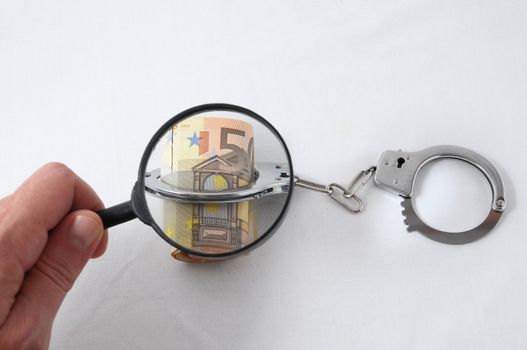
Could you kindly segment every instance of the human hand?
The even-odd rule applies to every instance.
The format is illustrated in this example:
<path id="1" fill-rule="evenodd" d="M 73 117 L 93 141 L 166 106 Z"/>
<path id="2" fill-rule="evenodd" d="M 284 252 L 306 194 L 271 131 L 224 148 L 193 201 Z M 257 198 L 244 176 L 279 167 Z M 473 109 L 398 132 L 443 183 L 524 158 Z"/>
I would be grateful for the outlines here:
<path id="1" fill-rule="evenodd" d="M 98 257 L 104 253 L 107 245 L 107 236 L 100 219 L 94 212 L 103 208 L 103 204 L 96 194 L 87 184 L 64 165 L 56 163 L 50 163 L 38 170 L 12 194 L 0 201 L 0 349 L 40 349 L 48 347 L 52 323 L 60 305 L 81 271 L 89 259 Z"/>

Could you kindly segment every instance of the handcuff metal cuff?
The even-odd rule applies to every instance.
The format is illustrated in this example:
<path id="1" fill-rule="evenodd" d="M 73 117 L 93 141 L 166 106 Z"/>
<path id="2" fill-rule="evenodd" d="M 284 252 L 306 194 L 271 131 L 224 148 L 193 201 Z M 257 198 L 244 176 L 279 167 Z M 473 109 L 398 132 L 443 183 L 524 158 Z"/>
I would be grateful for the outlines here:
<path id="1" fill-rule="evenodd" d="M 296 177 L 293 183 L 297 186 L 325 193 L 352 213 L 357 213 L 363 211 L 363 203 L 358 194 L 364 185 L 372 178 L 375 185 L 403 197 L 402 203 L 404 220 L 409 232 L 416 231 L 433 240 L 448 244 L 463 244 L 472 242 L 480 238 L 490 231 L 497 223 L 505 209 L 505 194 L 503 182 L 497 170 L 486 158 L 475 152 L 463 147 L 442 145 L 430 147 L 417 152 L 395 151 L 386 151 L 382 154 L 377 166 L 373 166 L 360 172 L 348 187 L 333 183 L 323 185 Z M 457 159 L 467 162 L 480 170 L 489 181 L 492 191 L 492 202 L 488 216 L 481 224 L 474 228 L 463 232 L 445 232 L 431 227 L 421 220 L 414 209 L 412 202 L 416 178 L 423 166 L 432 161 L 445 158 Z M 199 192 L 187 191 L 173 187 L 161 181 L 158 169 L 146 174 L 145 183 L 146 190 L 156 196 L 180 202 L 195 203 L 222 203 L 235 202 L 288 192 L 290 182 L 288 173 L 282 170 L 283 164 L 263 163 L 255 163 L 256 172 L 254 184 L 249 188 L 224 192 Z"/>
<path id="2" fill-rule="evenodd" d="M 416 231 L 433 240 L 449 244 L 463 244 L 472 242 L 482 237 L 494 227 L 500 218 L 506 206 L 504 185 L 498 171 L 486 158 L 475 152 L 459 146 L 434 146 L 418 152 L 388 151 L 383 153 L 377 167 L 374 179 L 376 185 L 393 192 L 404 198 L 402 202 L 404 221 L 409 232 Z M 469 163 L 482 172 L 489 182 L 492 190 L 492 201 L 489 213 L 485 220 L 479 225 L 469 230 L 462 232 L 446 232 L 430 227 L 419 218 L 413 206 L 411 198 L 414 191 L 415 180 L 421 168 L 431 161 L 445 158 L 458 159 Z"/>

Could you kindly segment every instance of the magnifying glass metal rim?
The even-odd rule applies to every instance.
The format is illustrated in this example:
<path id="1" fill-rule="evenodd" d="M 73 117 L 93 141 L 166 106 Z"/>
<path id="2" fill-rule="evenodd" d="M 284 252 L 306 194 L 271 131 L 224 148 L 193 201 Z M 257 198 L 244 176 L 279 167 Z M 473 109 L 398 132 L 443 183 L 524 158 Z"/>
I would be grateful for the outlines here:
<path id="1" fill-rule="evenodd" d="M 152 227 L 163 240 L 185 253 L 193 256 L 197 256 L 210 259 L 223 259 L 235 256 L 241 253 L 246 253 L 263 243 L 274 234 L 281 224 L 287 212 L 294 188 L 294 175 L 291 157 L 287 146 L 279 132 L 265 119 L 256 113 L 243 107 L 235 105 L 222 103 L 213 103 L 196 106 L 188 109 L 178 114 L 163 124 L 153 136 L 149 142 L 144 152 L 140 163 L 137 182 L 135 184 L 132 192 L 131 205 L 133 211 L 142 222 Z M 183 246 L 168 237 L 151 216 L 145 196 L 145 176 L 147 172 L 146 168 L 151 155 L 160 138 L 165 134 L 170 127 L 188 118 L 201 113 L 213 111 L 235 112 L 246 115 L 254 119 L 262 124 L 269 129 L 280 142 L 286 155 L 289 166 L 289 189 L 286 200 L 280 213 L 277 218 L 267 231 L 249 244 L 243 247 L 229 252 L 213 254 L 196 251 Z"/>

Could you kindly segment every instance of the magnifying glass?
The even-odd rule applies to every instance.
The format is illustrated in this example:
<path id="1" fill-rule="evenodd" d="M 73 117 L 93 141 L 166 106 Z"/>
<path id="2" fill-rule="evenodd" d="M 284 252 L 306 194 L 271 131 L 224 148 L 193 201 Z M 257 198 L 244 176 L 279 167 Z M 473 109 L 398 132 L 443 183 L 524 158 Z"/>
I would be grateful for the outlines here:
<path id="1" fill-rule="evenodd" d="M 294 177 L 291 159 L 287 146 L 276 129 L 261 116 L 243 107 L 227 104 L 206 104 L 183 111 L 165 123 L 153 136 L 146 148 L 140 163 L 137 180 L 132 191 L 131 200 L 98 212 L 106 229 L 137 218 L 150 226 L 168 243 L 177 249 L 172 253 L 175 258 L 185 261 L 203 261 L 225 259 L 250 251 L 270 237 L 279 226 L 287 210 L 294 187 Z"/>

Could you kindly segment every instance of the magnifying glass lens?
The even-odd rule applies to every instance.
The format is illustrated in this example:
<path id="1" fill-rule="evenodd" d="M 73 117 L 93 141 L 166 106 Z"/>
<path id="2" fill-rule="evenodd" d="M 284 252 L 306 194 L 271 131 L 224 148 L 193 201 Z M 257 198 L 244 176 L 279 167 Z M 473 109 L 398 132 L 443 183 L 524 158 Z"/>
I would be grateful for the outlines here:
<path id="1" fill-rule="evenodd" d="M 256 118 L 240 112 L 214 110 L 195 114 L 168 126 L 152 150 L 145 171 L 146 202 L 156 230 L 170 243 L 186 253 L 202 256 L 224 255 L 241 251 L 263 238 L 280 218 L 286 205 L 290 190 L 290 168 L 287 152 L 279 136 L 264 123 Z"/>

